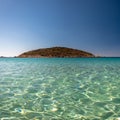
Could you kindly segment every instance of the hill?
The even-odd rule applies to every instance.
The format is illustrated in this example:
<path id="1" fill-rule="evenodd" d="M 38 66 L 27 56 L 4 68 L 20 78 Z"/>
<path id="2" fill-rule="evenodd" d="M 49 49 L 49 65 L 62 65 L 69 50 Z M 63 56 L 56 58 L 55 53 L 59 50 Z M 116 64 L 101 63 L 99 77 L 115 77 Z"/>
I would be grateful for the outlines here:
<path id="1" fill-rule="evenodd" d="M 84 51 L 70 48 L 62 47 L 54 47 L 50 48 L 46 48 L 34 50 L 23 53 L 17 57 L 24 58 L 29 58 L 27 57 L 32 58 L 39 58 L 46 57 L 50 58 L 55 57 L 69 57 L 73 58 L 80 57 L 93 57 L 95 56 L 91 53 Z"/>

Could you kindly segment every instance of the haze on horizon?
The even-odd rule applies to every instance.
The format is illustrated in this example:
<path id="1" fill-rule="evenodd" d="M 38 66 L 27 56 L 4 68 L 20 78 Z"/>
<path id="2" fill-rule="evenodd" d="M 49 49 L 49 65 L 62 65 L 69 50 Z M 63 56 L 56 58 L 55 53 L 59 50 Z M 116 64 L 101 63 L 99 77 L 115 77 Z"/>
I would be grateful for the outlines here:
<path id="1" fill-rule="evenodd" d="M 96 55 L 107 56 L 120 56 L 120 0 L 0 0 L 0 56 L 17 56 L 23 52 L 40 48 L 46 48 L 56 46 L 61 46 L 83 50 L 90 52 Z"/>

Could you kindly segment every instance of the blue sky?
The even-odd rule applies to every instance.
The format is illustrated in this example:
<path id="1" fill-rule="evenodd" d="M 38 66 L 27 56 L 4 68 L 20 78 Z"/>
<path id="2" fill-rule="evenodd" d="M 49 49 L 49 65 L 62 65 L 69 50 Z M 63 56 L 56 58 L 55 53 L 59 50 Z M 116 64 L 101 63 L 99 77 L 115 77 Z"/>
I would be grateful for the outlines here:
<path id="1" fill-rule="evenodd" d="M 15 56 L 21 54 L 22 52 L 40 48 L 43 48 L 55 46 L 62 46 L 74 48 L 83 50 L 88 51 L 96 55 L 109 56 L 120 56 L 120 0 L 0 0 L 0 56 Z"/>

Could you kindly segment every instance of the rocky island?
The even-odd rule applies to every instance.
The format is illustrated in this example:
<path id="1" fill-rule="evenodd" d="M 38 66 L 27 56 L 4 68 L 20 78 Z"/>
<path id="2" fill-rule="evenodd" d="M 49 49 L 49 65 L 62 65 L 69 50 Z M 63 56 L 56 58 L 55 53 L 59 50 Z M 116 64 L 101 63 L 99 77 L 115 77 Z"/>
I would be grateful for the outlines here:
<path id="1" fill-rule="evenodd" d="M 60 58 L 67 57 L 65 58 L 69 57 L 71 58 L 84 57 L 94 57 L 96 56 L 91 53 L 84 51 L 70 48 L 62 47 L 53 47 L 51 48 L 46 48 L 34 50 L 22 53 L 22 54 L 17 57 L 24 58 L 42 58 L 46 57 L 49 58 L 56 57 Z"/>

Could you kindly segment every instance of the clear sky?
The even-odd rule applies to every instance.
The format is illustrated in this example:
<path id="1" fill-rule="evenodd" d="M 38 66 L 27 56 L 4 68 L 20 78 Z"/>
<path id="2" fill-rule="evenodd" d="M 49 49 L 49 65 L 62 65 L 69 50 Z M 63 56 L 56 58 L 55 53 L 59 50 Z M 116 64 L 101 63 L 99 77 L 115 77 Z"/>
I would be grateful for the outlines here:
<path id="1" fill-rule="evenodd" d="M 56 46 L 61 46 L 79 49 L 87 51 L 97 55 L 110 56 L 120 56 L 120 0 L 0 0 L 0 56 L 13 56 L 18 55 L 23 52 L 35 49 Z"/>

